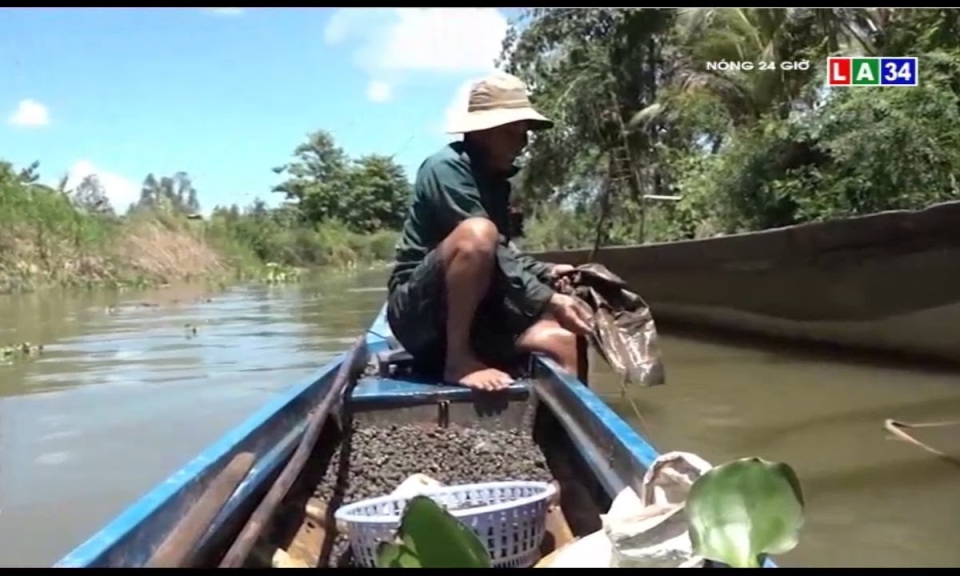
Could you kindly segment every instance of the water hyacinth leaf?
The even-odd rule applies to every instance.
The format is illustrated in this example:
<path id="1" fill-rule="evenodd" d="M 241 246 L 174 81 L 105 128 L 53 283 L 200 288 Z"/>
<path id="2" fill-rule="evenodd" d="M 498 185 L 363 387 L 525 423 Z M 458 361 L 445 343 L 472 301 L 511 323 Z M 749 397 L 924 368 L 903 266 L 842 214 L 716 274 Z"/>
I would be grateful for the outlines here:
<path id="1" fill-rule="evenodd" d="M 414 550 L 411 549 L 401 542 L 397 543 L 383 542 L 378 547 L 376 559 L 376 565 L 380 568 L 421 568 L 422 566 Z"/>
<path id="2" fill-rule="evenodd" d="M 490 568 L 490 559 L 485 547 L 473 531 L 469 529 L 430 498 L 425 496 L 416 496 L 408 504 L 401 526 L 401 532 L 404 538 L 409 537 L 425 567 L 441 567 Z"/>
<path id="3" fill-rule="evenodd" d="M 761 567 L 761 555 L 780 554 L 792 550 L 798 543 L 800 530 L 804 521 L 804 501 L 799 481 L 793 469 L 787 464 L 767 461 L 757 458 L 744 458 L 713 468 L 697 480 L 691 488 L 686 505 L 686 511 L 690 524 L 690 537 L 694 553 L 711 560 L 724 563 L 732 567 Z"/>
<path id="4" fill-rule="evenodd" d="M 489 556 L 482 543 L 474 533 L 430 498 L 418 495 L 408 502 L 397 534 L 403 543 L 384 543 L 378 549 L 378 567 L 467 568 L 491 568 Z"/>
<path id="5" fill-rule="evenodd" d="M 376 566 L 382 568 L 424 568 L 417 553 L 416 546 L 409 534 L 403 534 L 399 529 L 393 542 L 381 542 L 377 549 L 376 558 Z"/>

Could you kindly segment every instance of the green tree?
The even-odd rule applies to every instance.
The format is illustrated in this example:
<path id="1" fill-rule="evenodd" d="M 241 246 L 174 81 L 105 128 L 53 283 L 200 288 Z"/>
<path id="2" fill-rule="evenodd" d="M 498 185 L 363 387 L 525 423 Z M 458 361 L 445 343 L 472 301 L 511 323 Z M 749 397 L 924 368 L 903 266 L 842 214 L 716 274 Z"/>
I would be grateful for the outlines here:
<path id="1" fill-rule="evenodd" d="M 642 222 L 651 222 L 652 238 L 665 240 L 757 229 L 894 208 L 919 207 L 956 196 L 954 118 L 960 86 L 960 17 L 951 10 L 838 9 L 674 9 L 529 9 L 511 27 L 501 58 L 503 67 L 527 81 L 536 105 L 558 121 L 558 129 L 535 136 L 525 159 L 526 170 L 518 177 L 521 203 L 535 218 L 527 236 L 541 242 L 573 229 L 581 247 L 589 236 L 582 223 L 603 221 L 601 240 L 607 243 L 633 243 L 649 237 Z M 920 55 L 921 88 L 904 91 L 825 91 L 824 65 L 827 55 Z M 710 70 L 705 63 L 720 60 L 776 63 L 810 61 L 808 70 L 785 70 L 779 65 L 750 70 Z M 652 204 L 651 199 L 682 198 L 674 204 Z M 538 224 L 559 228 L 556 233 L 536 228 Z"/>
<path id="2" fill-rule="evenodd" d="M 69 195 L 76 206 L 85 211 L 95 214 L 113 214 L 113 210 L 105 191 L 99 179 L 94 173 L 85 177 L 76 188 L 69 192 Z"/>
<path id="3" fill-rule="evenodd" d="M 140 199 L 138 203 L 138 208 L 148 208 L 181 214 L 193 214 L 200 211 L 200 205 L 198 199 L 198 194 L 188 174 L 181 171 L 171 176 L 163 176 L 158 179 L 152 173 L 147 176 L 142 184 Z"/>
<path id="4" fill-rule="evenodd" d="M 295 204 L 303 220 L 312 223 L 338 221 L 357 232 L 372 232 L 383 229 L 397 229 L 405 216 L 404 210 L 410 193 L 410 184 L 403 169 L 389 156 L 371 155 L 352 161 L 341 148 L 337 146 L 331 134 L 322 130 L 311 134 L 294 151 L 294 161 L 273 169 L 275 173 L 286 176 L 285 180 L 273 188 L 274 192 L 284 194 L 285 198 Z"/>
<path id="5" fill-rule="evenodd" d="M 411 186 L 403 168 L 394 162 L 393 157 L 380 155 L 369 155 L 361 158 L 352 166 L 349 175 L 349 195 L 350 203 L 342 217 L 350 226 L 359 231 L 372 232 L 384 229 L 395 230 L 401 227 L 406 215 L 406 209 L 411 191 Z"/>
<path id="6" fill-rule="evenodd" d="M 347 167 L 349 161 L 344 151 L 336 145 L 332 136 L 328 131 L 321 130 L 310 134 L 305 141 L 294 149 L 294 161 L 273 169 L 276 174 L 286 175 L 287 179 L 274 187 L 273 191 L 284 194 L 287 199 L 297 203 L 306 219 L 316 221 L 332 218 L 344 211 L 345 205 Z"/>

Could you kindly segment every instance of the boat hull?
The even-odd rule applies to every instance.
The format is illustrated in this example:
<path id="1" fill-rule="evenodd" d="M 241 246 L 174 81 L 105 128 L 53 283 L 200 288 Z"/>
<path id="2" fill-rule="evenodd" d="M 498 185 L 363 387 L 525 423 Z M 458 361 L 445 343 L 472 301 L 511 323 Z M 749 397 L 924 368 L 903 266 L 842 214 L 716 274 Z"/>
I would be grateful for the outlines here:
<path id="1" fill-rule="evenodd" d="M 235 455 L 247 451 L 257 456 L 252 470 L 224 507 L 197 548 L 199 557 L 211 557 L 228 546 L 296 447 L 306 428 L 308 412 L 329 392 L 343 357 L 322 368 L 317 376 L 279 396 L 132 505 L 92 537 L 62 558 L 55 567 L 143 567 L 169 535 L 179 519 L 194 505 L 207 486 Z M 524 401 L 532 395 L 558 421 L 570 443 L 569 453 L 574 456 L 598 503 L 604 507 L 627 485 L 639 490 L 645 472 L 660 453 L 581 382 L 546 357 L 533 358 L 533 379 L 513 384 L 504 399 L 514 402 Z M 370 376 L 362 378 L 351 395 L 351 409 L 360 414 L 395 414 L 410 409 L 436 410 L 459 406 L 467 419 L 480 419 L 476 395 L 466 388 Z M 373 354 L 390 350 L 392 338 L 382 309 L 367 335 L 367 348 Z"/>
<path id="2" fill-rule="evenodd" d="M 649 303 L 658 324 L 710 328 L 802 342 L 834 345 L 856 351 L 960 363 L 960 275 L 960 202 L 949 202 L 918 211 L 894 211 L 865 216 L 693 241 L 604 248 L 594 258 L 625 279 Z M 590 250 L 536 253 L 543 260 L 576 265 L 588 261 Z"/>

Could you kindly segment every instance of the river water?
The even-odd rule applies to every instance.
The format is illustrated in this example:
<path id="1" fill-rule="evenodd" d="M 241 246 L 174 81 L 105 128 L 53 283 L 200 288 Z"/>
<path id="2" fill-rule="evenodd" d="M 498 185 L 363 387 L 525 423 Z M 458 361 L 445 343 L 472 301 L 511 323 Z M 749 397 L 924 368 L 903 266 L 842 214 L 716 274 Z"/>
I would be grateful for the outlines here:
<path id="1" fill-rule="evenodd" d="M 45 345 L 42 355 L 0 365 L 0 566 L 49 566 L 129 504 L 253 412 L 278 391 L 306 380 L 371 322 L 384 297 L 385 272 L 379 269 L 345 277 L 312 278 L 295 286 L 218 288 L 187 287 L 123 294 L 92 292 L 0 297 L 0 345 L 26 341 Z M 626 400 L 620 396 L 618 382 L 603 365 L 594 365 L 590 384 L 661 450 L 690 450 L 713 462 L 752 455 L 789 462 L 798 472 L 807 497 L 808 517 L 796 550 L 777 559 L 784 566 L 955 566 L 960 564 L 960 468 L 902 442 L 889 440 L 881 425 L 887 417 L 911 422 L 960 419 L 960 376 L 909 369 L 871 366 L 788 351 L 666 333 L 661 336 L 669 383 L 661 388 L 632 391 Z M 939 447 L 960 454 L 956 429 L 922 436 Z"/>

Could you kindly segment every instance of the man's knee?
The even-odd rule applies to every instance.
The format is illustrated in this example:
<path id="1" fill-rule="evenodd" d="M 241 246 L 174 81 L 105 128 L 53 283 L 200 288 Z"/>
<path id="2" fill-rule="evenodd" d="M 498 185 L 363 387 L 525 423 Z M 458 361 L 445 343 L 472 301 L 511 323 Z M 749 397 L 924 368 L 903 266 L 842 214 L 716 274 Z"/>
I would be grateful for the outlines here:
<path id="1" fill-rule="evenodd" d="M 451 233 L 445 242 L 450 248 L 448 255 L 469 256 L 484 258 L 492 258 L 495 253 L 498 240 L 498 230 L 493 222 L 484 218 L 473 217 L 462 221 Z"/>
<path id="2" fill-rule="evenodd" d="M 558 327 L 550 333 L 547 339 L 548 345 L 555 353 L 563 355 L 576 354 L 576 335 L 572 332 L 562 327 Z"/>
<path id="3" fill-rule="evenodd" d="M 528 353 L 532 352 L 545 354 L 550 357 L 569 373 L 576 373 L 578 364 L 576 338 L 575 334 L 559 326 L 544 326 L 543 328 L 527 334 L 519 347 L 521 352 Z"/>
<path id="4" fill-rule="evenodd" d="M 546 352 L 550 355 L 566 370 L 572 373 L 576 373 L 578 364 L 577 351 L 577 336 L 572 332 L 564 328 L 560 328 L 552 333 L 549 342 L 546 347 Z"/>
<path id="5" fill-rule="evenodd" d="M 521 336 L 519 343 L 522 348 L 528 351 L 541 352 L 561 357 L 568 357 L 576 352 L 576 334 L 564 328 L 554 321 L 546 320 L 537 323 Z"/>

